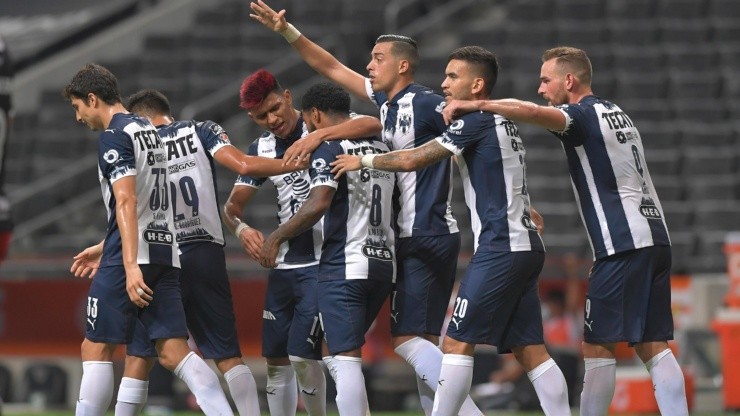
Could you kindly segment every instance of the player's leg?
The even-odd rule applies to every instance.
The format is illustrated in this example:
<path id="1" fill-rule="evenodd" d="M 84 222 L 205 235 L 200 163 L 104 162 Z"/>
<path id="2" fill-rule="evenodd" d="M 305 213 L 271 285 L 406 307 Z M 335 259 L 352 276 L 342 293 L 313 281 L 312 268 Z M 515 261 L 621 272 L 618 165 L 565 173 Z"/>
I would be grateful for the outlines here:
<path id="1" fill-rule="evenodd" d="M 149 339 L 147 330 L 143 323 L 137 319 L 135 325 L 132 341 L 126 347 L 126 354 L 123 376 L 119 387 L 115 411 L 116 416 L 132 416 L 140 414 L 146 403 L 148 395 L 149 373 L 156 362 L 157 354 L 154 343 Z"/>
<path id="2" fill-rule="evenodd" d="M 644 363 L 651 376 L 655 391 L 655 395 L 661 414 L 680 415 L 688 415 L 688 408 L 685 391 L 685 383 L 683 373 L 676 359 L 666 341 L 673 338 L 673 322 L 670 304 L 670 271 L 671 257 L 670 246 L 657 246 L 639 250 L 647 269 L 652 271 L 652 286 L 650 290 L 647 312 L 645 316 L 645 326 L 642 341 L 634 345 L 636 353 Z"/>
<path id="3" fill-rule="evenodd" d="M 201 243 L 192 247 L 180 256 L 181 265 L 180 282 L 188 327 L 200 352 L 204 359 L 213 359 L 219 371 L 223 374 L 228 386 L 230 394 L 241 416 L 258 416 L 260 412 L 256 384 L 252 372 L 242 361 L 234 314 L 231 290 L 226 269 L 223 247 L 214 243 Z"/>
<path id="4" fill-rule="evenodd" d="M 196 398 L 197 402 L 206 415 L 217 414 L 228 415 L 233 414 L 216 374 L 208 366 L 203 359 L 190 350 L 186 340 L 188 335 L 179 282 L 179 269 L 160 266 L 149 265 L 141 266 L 145 281 L 155 293 L 153 301 L 139 312 L 139 318 L 146 328 L 150 339 L 155 340 L 160 364 L 184 381 Z"/>
<path id="5" fill-rule="evenodd" d="M 443 355 L 439 347 L 439 337 L 448 306 L 457 270 L 457 261 L 460 244 L 459 233 L 429 237 L 412 237 L 399 239 L 397 243 L 397 255 L 398 259 L 397 280 L 391 299 L 391 323 L 392 341 L 395 352 L 415 369 L 421 406 L 427 416 L 431 413 Z M 461 409 L 460 414 L 465 416 L 482 415 L 480 411 L 470 398 L 467 398 Z"/>
<path id="6" fill-rule="evenodd" d="M 130 340 L 132 324 L 137 308 L 130 300 L 125 289 L 125 271 L 121 266 L 100 268 L 90 287 L 88 296 L 86 334 L 81 346 L 81 355 L 83 370 L 76 410 L 76 415 L 104 415 L 110 405 L 114 388 L 114 380 L 112 360 L 113 353 L 118 344 L 125 344 Z"/>
<path id="7" fill-rule="evenodd" d="M 354 416 L 365 416 L 369 410 L 364 376 L 362 370 L 361 348 L 365 341 L 364 335 L 372 323 L 392 288 L 392 283 L 369 280 L 332 280 L 319 282 L 319 307 L 322 326 L 331 358 L 325 360 L 337 387 L 336 403 L 340 414 Z"/>
<path id="8" fill-rule="evenodd" d="M 272 416 L 295 416 L 298 398 L 296 376 L 295 371 L 288 357 L 288 341 L 294 315 L 295 303 L 294 282 L 291 270 L 274 269 L 269 273 L 264 305 L 262 329 L 262 355 L 266 358 L 267 368 L 267 378 L 266 391 L 269 410 Z"/>
<path id="9" fill-rule="evenodd" d="M 307 412 L 311 416 L 322 416 L 326 414 L 326 381 L 321 360 L 321 343 L 322 335 L 318 315 L 318 265 L 291 270 L 294 276 L 292 280 L 296 282 L 295 289 L 295 309 L 289 335 L 287 349 L 291 364 L 295 371 L 300 394 Z"/>
<path id="10" fill-rule="evenodd" d="M 511 269 L 508 273 L 512 279 L 521 276 L 520 282 L 524 284 L 524 290 L 519 299 L 498 345 L 498 352 L 504 352 L 510 348 L 517 360 L 523 367 L 535 389 L 541 406 L 546 415 L 566 415 L 570 414 L 567 383 L 561 370 L 550 356 L 544 344 L 541 308 L 538 292 L 538 279 L 544 260 L 543 253 L 533 253 L 523 252 L 511 254 L 514 258 Z"/>

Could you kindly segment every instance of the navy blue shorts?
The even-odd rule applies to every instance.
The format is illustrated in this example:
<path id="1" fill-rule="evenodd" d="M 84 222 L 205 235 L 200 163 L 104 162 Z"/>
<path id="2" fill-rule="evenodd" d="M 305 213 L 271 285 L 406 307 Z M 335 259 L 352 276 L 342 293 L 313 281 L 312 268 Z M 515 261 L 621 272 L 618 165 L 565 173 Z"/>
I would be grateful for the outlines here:
<path id="1" fill-rule="evenodd" d="M 439 335 L 445 318 L 457 271 L 457 261 L 460 248 L 460 236 L 458 232 L 450 235 L 401 238 L 397 242 L 397 279 L 391 298 L 391 332 L 393 336 L 408 335 Z"/>
<path id="2" fill-rule="evenodd" d="M 354 280 L 328 280 L 319 282 L 319 308 L 322 325 L 330 354 L 333 355 L 361 348 L 365 342 L 365 334 L 375 319 L 378 313 L 392 289 L 393 283 L 385 281 L 352 279 Z"/>
<path id="3" fill-rule="evenodd" d="M 584 315 L 584 341 L 594 344 L 603 344 L 626 341 L 631 345 L 643 342 L 665 341 L 673 339 L 673 321 L 671 307 L 670 274 L 671 262 L 671 250 L 669 246 L 653 246 L 620 253 L 595 261 L 590 275 Z"/>
<path id="4" fill-rule="evenodd" d="M 538 277 L 544 263 L 544 252 L 484 252 L 479 249 L 472 258 L 461 284 L 454 306 L 453 315 L 449 324 L 446 335 L 456 340 L 472 344 L 487 344 L 497 346 L 499 354 L 510 352 L 511 347 L 544 344 L 541 309 L 538 294 Z"/>
<path id="5" fill-rule="evenodd" d="M 220 359 L 241 357 L 241 353 L 236 328 L 231 291 L 225 264 L 225 257 L 223 247 L 215 243 L 199 243 L 186 245 L 180 257 L 181 266 L 180 285 L 188 328 L 201 354 L 207 359 Z M 140 326 L 134 334 L 134 340 L 127 348 L 127 354 L 148 357 L 156 356 L 156 352 Z"/>
<path id="6" fill-rule="evenodd" d="M 154 265 L 140 265 L 144 281 L 154 293 L 152 302 L 146 308 L 139 308 L 130 301 L 127 291 L 124 266 L 101 267 L 92 282 L 88 293 L 86 338 L 95 342 L 114 344 L 126 344 L 132 341 L 135 326 L 142 325 L 146 337 L 152 340 L 161 339 L 187 337 L 187 327 L 181 297 L 179 282 L 179 269 L 170 266 Z"/>
<path id="7" fill-rule="evenodd" d="M 291 355 L 314 360 L 321 359 L 321 334 L 318 313 L 318 303 L 317 286 L 319 265 L 293 269 L 274 269 L 269 274 L 263 314 L 262 337 L 262 355 L 267 358 L 279 358 Z"/>

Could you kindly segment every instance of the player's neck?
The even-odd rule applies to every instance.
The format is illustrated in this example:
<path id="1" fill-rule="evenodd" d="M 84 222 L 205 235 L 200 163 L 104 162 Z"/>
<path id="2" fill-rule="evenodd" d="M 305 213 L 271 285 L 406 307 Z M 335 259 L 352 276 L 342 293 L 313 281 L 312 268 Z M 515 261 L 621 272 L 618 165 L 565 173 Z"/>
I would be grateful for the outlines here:
<path id="1" fill-rule="evenodd" d="M 582 88 L 577 91 L 574 91 L 568 94 L 568 104 L 574 104 L 579 103 L 582 99 L 588 96 L 594 95 L 591 88 Z"/>
<path id="2" fill-rule="evenodd" d="M 112 105 L 105 104 L 106 107 L 102 108 L 103 114 L 102 119 L 105 129 L 109 127 L 113 117 L 117 114 L 120 113 L 128 114 L 129 113 L 122 103 L 119 102 Z"/>
<path id="3" fill-rule="evenodd" d="M 401 77 L 392 87 L 385 91 L 388 101 L 390 101 L 401 91 L 407 87 L 414 82 L 413 78 Z"/>

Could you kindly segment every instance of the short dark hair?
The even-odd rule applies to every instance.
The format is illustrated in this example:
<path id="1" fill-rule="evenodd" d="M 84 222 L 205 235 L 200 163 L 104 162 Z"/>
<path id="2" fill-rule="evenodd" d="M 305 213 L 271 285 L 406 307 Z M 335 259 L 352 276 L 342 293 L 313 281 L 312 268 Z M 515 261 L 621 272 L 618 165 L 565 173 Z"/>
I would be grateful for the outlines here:
<path id="1" fill-rule="evenodd" d="M 496 83 L 499 70 L 497 59 L 494 53 L 480 46 L 465 46 L 453 50 L 449 55 L 448 60 L 460 60 L 469 63 L 480 71 L 480 76 L 484 79 L 485 85 L 484 91 L 486 95 L 490 96 Z"/>
<path id="2" fill-rule="evenodd" d="M 171 109 L 169 101 L 163 93 L 154 89 L 143 89 L 133 94 L 128 97 L 126 107 L 130 112 L 145 116 L 159 116 L 157 115 L 167 116 L 171 115 Z"/>
<path id="3" fill-rule="evenodd" d="M 303 96 L 301 102 L 301 110 L 307 111 L 313 108 L 328 114 L 334 114 L 349 115 L 351 100 L 348 92 L 334 83 L 328 82 L 320 82 L 310 87 Z"/>
<path id="4" fill-rule="evenodd" d="M 420 60 L 418 51 L 417 42 L 413 39 L 407 36 L 392 34 L 386 34 L 379 36 L 376 40 L 375 44 L 388 42 L 392 42 L 391 53 L 397 58 L 407 60 L 409 63 L 409 68 L 412 75 L 415 73 L 419 65 Z"/>
<path id="5" fill-rule="evenodd" d="M 273 74 L 264 69 L 260 69 L 244 79 L 240 89 L 240 107 L 247 110 L 251 110 L 261 104 L 268 95 L 272 92 L 280 93 L 283 90 Z"/>
<path id="6" fill-rule="evenodd" d="M 118 87 L 117 79 L 109 70 L 102 66 L 94 63 L 90 63 L 77 72 L 73 77 L 71 81 L 62 91 L 62 96 L 68 100 L 75 98 L 81 99 L 87 102 L 88 94 L 93 93 L 104 102 L 109 105 L 122 102 Z"/>

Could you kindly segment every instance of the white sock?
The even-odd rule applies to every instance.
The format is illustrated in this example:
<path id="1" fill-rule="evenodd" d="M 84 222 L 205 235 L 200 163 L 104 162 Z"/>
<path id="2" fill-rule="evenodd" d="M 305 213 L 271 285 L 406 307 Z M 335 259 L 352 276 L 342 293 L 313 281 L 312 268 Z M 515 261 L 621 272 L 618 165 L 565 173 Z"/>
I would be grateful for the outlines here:
<path id="1" fill-rule="evenodd" d="M 655 396 L 658 403 L 661 414 L 681 416 L 688 415 L 688 407 L 686 398 L 684 377 L 681 369 L 670 349 L 666 349 L 649 360 L 645 365 L 651 376 L 655 391 Z"/>
<path id="2" fill-rule="evenodd" d="M 435 396 L 432 416 L 453 416 L 457 415 L 466 397 L 469 393 L 472 381 L 474 359 L 472 356 L 452 354 L 444 354 L 441 364 L 438 386 Z"/>
<path id="3" fill-rule="evenodd" d="M 147 400 L 149 380 L 143 380 L 127 377 L 123 377 L 120 384 L 118 392 L 117 401 L 115 408 L 115 416 L 134 416 L 140 414 Z"/>
<path id="4" fill-rule="evenodd" d="M 609 358 L 584 358 L 585 370 L 583 388 L 581 395 L 580 412 L 580 416 L 601 416 L 606 415 L 614 394 L 616 373 L 616 360 Z"/>
<path id="5" fill-rule="evenodd" d="M 192 351 L 184 357 L 174 370 L 174 374 L 179 378 L 185 382 L 190 390 L 194 395 L 198 404 L 203 412 L 207 415 L 233 415 L 232 410 L 221 387 L 218 377 L 205 362 L 204 360 Z"/>
<path id="6" fill-rule="evenodd" d="M 297 381 L 306 410 L 309 416 L 324 416 L 326 413 L 326 381 L 323 368 L 319 361 L 315 360 L 310 360 L 295 356 L 288 356 L 296 373 Z"/>
<path id="7" fill-rule="evenodd" d="M 297 394 L 296 373 L 291 365 L 277 366 L 267 365 L 267 381 L 266 390 L 269 409 L 271 416 L 293 416 L 296 412 L 298 395 Z"/>
<path id="8" fill-rule="evenodd" d="M 241 364 L 235 366 L 225 373 L 224 377 L 229 388 L 230 394 L 235 404 L 240 416 L 260 416 L 259 402 L 255 380 L 248 366 Z"/>
<path id="9" fill-rule="evenodd" d="M 542 408 L 546 416 L 555 416 L 570 415 L 570 408 L 568 400 L 568 391 L 566 381 L 562 372 L 553 359 L 551 358 L 546 361 L 527 373 L 528 377 L 533 384 Z"/>
<path id="10" fill-rule="evenodd" d="M 438 385 L 439 374 L 442 366 L 443 353 L 438 347 L 431 342 L 421 337 L 414 337 L 395 348 L 395 352 L 410 364 L 414 369 L 417 375 L 417 386 L 422 407 L 426 415 L 430 415 L 433 407 L 434 395 Z M 467 396 L 459 412 L 459 416 L 478 416 L 483 415 L 469 396 Z"/>
<path id="11" fill-rule="evenodd" d="M 362 372 L 362 359 L 359 357 L 352 357 L 336 355 L 333 358 L 333 364 L 335 371 L 333 374 L 337 391 L 336 402 L 339 414 L 343 416 L 366 416 L 369 411 L 369 407 L 365 385 L 364 376 Z"/>
<path id="12" fill-rule="evenodd" d="M 112 399 L 114 387 L 114 379 L 112 362 L 106 361 L 83 361 L 83 374 L 81 379 L 79 396 L 75 412 L 76 416 L 97 416 L 104 415 L 108 408 Z"/>

